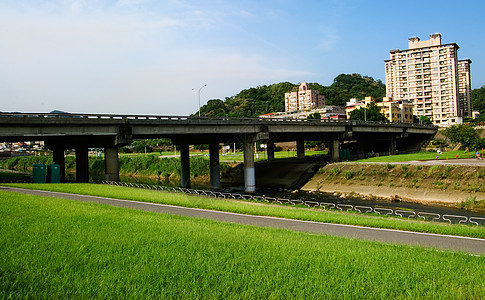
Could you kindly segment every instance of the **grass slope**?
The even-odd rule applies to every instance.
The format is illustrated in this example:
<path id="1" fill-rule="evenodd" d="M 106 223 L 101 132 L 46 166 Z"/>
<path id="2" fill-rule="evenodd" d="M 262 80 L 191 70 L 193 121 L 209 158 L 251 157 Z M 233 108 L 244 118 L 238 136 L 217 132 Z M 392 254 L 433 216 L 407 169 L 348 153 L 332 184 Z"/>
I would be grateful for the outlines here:
<path id="1" fill-rule="evenodd" d="M 450 252 L 432 251 L 418 247 L 399 246 L 327 236 L 293 232 L 279 229 L 262 228 L 159 214 L 67 200 L 0 192 L 0 254 L 0 299 L 27 299 L 57 298 L 190 299 L 213 298 L 243 299 L 320 298 L 369 299 L 382 298 L 481 299 L 485 297 L 485 258 Z"/>
<path id="2" fill-rule="evenodd" d="M 445 165 L 438 165 L 428 166 L 408 164 L 393 164 L 389 163 L 385 164 L 347 163 L 335 163 L 326 165 L 319 170 L 317 176 L 312 180 L 318 180 L 317 187 L 326 185 L 330 183 L 335 184 L 359 186 L 366 186 L 401 187 L 416 190 L 426 190 L 455 191 L 468 193 L 471 195 L 478 192 L 485 193 L 485 167 L 481 166 Z M 485 199 L 476 199 L 472 202 L 476 202 L 472 207 L 476 209 L 485 210 Z M 463 201 L 469 199 L 457 199 Z M 462 207 L 463 203 L 458 206 Z"/>
<path id="3" fill-rule="evenodd" d="M 159 203 L 189 207 L 201 208 L 239 213 L 257 215 L 273 216 L 293 219 L 333 223 L 359 225 L 363 226 L 443 234 L 485 238 L 485 230 L 484 226 L 451 225 L 443 223 L 436 223 L 379 216 L 373 216 L 354 213 L 345 213 L 330 211 L 325 211 L 321 209 L 311 209 L 304 207 L 295 207 L 279 205 L 265 205 L 242 201 L 228 200 L 217 198 L 204 197 L 131 188 L 116 186 L 89 184 L 4 184 L 7 186 L 63 192 L 139 201 Z"/>

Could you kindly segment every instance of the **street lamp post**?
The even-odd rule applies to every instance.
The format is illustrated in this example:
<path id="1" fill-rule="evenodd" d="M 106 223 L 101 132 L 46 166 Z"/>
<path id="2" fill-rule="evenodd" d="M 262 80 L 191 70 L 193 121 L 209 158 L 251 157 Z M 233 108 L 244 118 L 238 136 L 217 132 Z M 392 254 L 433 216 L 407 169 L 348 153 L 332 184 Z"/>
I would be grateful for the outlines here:
<path id="1" fill-rule="evenodd" d="M 198 116 L 200 117 L 201 104 L 200 101 L 200 95 L 201 89 L 207 86 L 207 84 L 204 84 L 203 86 L 198 89 L 198 100 L 199 104 Z M 197 90 L 197 89 L 193 88 L 192 90 Z"/>

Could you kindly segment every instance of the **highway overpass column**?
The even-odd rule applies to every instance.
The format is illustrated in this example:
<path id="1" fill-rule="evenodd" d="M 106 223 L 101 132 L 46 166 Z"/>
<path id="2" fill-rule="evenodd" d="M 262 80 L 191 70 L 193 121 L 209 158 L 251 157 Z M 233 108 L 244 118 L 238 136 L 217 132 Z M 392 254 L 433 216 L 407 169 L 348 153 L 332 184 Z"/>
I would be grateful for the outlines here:
<path id="1" fill-rule="evenodd" d="M 256 188 L 255 177 L 254 154 L 254 142 L 250 141 L 246 141 L 245 143 L 244 141 L 244 172 L 245 188 L 245 192 L 250 193 L 254 193 Z"/>
<path id="2" fill-rule="evenodd" d="M 297 156 L 298 159 L 303 159 L 305 157 L 305 153 L 304 140 L 300 140 L 302 139 L 298 140 L 297 140 L 296 144 Z"/>
<path id="3" fill-rule="evenodd" d="M 84 183 L 85 182 L 89 182 L 89 166 L 88 153 L 88 149 L 89 148 L 80 146 L 80 147 L 75 148 L 76 160 L 76 182 Z"/>
<path id="4" fill-rule="evenodd" d="M 338 161 L 340 160 L 339 153 L 339 141 L 338 139 L 330 140 L 329 151 L 331 161 Z"/>
<path id="5" fill-rule="evenodd" d="M 209 144 L 210 164 L 210 184 L 211 190 L 220 190 L 221 187 L 220 182 L 220 173 L 219 152 L 219 143 L 215 142 L 213 142 Z"/>
<path id="6" fill-rule="evenodd" d="M 274 161 L 275 157 L 275 153 L 274 155 L 275 149 L 275 144 L 271 142 L 268 142 L 267 145 L 267 157 L 268 162 L 270 161 Z"/>
<path id="7" fill-rule="evenodd" d="M 106 147 L 105 150 L 105 179 L 108 181 L 119 181 L 119 169 L 118 148 L 116 147 Z"/>
<path id="8" fill-rule="evenodd" d="M 190 164 L 189 145 L 187 144 L 182 144 L 180 145 L 181 165 L 181 187 L 184 188 L 190 188 Z"/>
<path id="9" fill-rule="evenodd" d="M 389 142 L 389 155 L 395 155 L 397 153 L 396 148 L 396 141 L 395 137 L 391 137 L 390 141 Z"/>
<path id="10" fill-rule="evenodd" d="M 53 150 L 53 162 L 54 164 L 58 164 L 60 167 L 60 182 L 65 182 L 65 162 L 64 149 L 61 147 L 55 147 Z"/>

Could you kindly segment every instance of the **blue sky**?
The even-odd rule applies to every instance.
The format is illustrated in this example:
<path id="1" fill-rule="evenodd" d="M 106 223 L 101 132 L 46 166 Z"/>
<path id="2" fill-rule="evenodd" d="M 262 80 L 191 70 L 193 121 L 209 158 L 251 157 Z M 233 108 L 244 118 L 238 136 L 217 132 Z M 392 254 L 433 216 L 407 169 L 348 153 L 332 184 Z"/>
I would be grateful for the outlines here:
<path id="1" fill-rule="evenodd" d="M 56 109 L 70 112 L 169 115 L 188 115 L 198 110 L 198 93 L 193 90 L 207 84 L 201 91 L 202 104 L 211 99 L 222 99 L 236 94 L 242 89 L 285 81 L 296 83 L 304 81 L 330 85 L 335 77 L 342 73 L 358 73 L 385 81 L 384 60 L 389 58 L 389 49 L 407 49 L 407 38 L 416 36 L 426 41 L 431 33 L 442 33 L 444 43 L 456 43 L 460 46 L 459 57 L 472 59 L 472 89 L 485 85 L 484 36 L 485 21 L 483 14 L 485 2 L 479 1 L 455 1 L 406 1 L 406 7 L 396 6 L 397 1 L 331 0 L 312 1 L 260 0 L 221 1 L 149 0 L 1 0 L 0 5 L 0 111 L 47 112 Z"/>

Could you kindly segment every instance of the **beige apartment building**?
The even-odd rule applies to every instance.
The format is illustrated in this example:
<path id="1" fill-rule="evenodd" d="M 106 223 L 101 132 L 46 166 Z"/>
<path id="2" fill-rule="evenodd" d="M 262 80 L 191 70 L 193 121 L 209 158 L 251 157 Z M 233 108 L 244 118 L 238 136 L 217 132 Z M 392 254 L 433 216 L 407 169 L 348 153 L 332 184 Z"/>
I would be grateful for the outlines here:
<path id="1" fill-rule="evenodd" d="M 323 95 L 320 95 L 318 91 L 314 90 L 309 90 L 307 82 L 301 83 L 297 92 L 285 93 L 285 112 L 305 111 L 314 109 L 325 106 L 325 99 Z"/>
<path id="2" fill-rule="evenodd" d="M 418 116 L 427 116 L 438 126 L 447 126 L 462 123 L 462 117 L 471 115 L 471 92 L 470 69 L 471 60 L 467 59 L 458 61 L 458 52 L 459 47 L 456 43 L 442 44 L 441 34 L 431 34 L 429 40 L 422 41 L 417 37 L 409 38 L 408 43 L 409 50 L 390 50 L 390 60 L 385 60 L 386 84 L 386 90 L 387 96 L 392 98 L 396 101 L 408 101 L 414 105 L 414 114 Z"/>
<path id="3" fill-rule="evenodd" d="M 347 119 L 350 119 L 350 114 L 353 110 L 357 109 L 361 109 L 367 107 L 369 103 L 373 102 L 379 107 L 381 111 L 384 115 L 390 122 L 413 123 L 413 104 L 409 103 L 406 101 L 395 101 L 388 97 L 384 97 L 382 102 L 376 102 L 375 98 L 368 96 L 362 102 L 354 98 L 346 103 L 346 115 Z"/>

